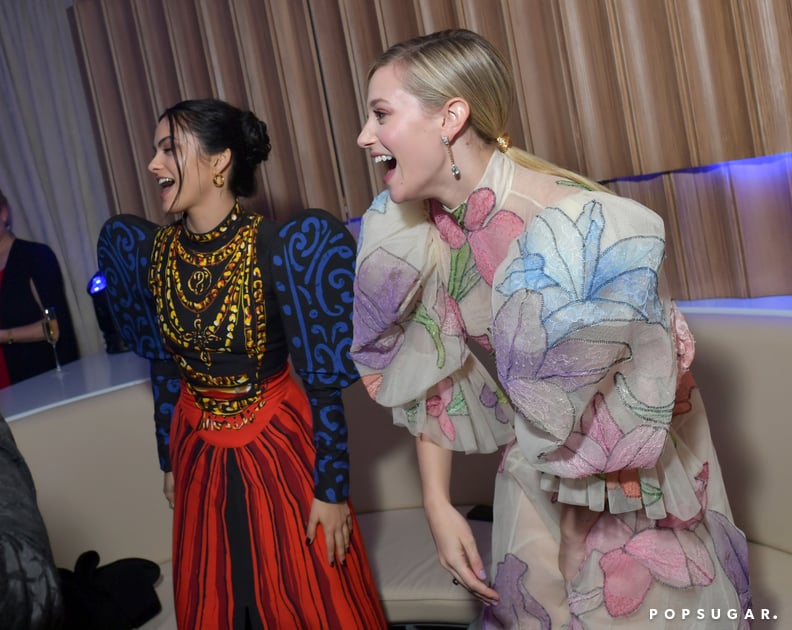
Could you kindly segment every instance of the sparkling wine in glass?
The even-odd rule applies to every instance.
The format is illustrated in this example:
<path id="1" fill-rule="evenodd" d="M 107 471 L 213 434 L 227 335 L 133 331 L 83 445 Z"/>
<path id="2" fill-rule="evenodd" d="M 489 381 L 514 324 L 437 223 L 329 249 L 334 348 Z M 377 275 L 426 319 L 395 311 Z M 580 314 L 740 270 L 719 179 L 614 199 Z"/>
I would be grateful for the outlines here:
<path id="1" fill-rule="evenodd" d="M 57 371 L 61 371 L 61 366 L 59 362 L 56 346 L 59 336 L 59 326 L 55 309 L 53 306 L 48 308 L 44 309 L 44 319 L 43 326 L 45 335 L 48 342 L 52 347 Z"/>

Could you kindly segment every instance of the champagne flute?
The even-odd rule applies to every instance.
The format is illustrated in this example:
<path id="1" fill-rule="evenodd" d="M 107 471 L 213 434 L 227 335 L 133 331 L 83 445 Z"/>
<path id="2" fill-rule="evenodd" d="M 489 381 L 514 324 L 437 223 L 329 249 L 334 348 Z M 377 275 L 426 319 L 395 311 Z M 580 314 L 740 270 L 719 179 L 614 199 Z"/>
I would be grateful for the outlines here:
<path id="1" fill-rule="evenodd" d="M 55 309 L 54 307 L 49 307 L 44 309 L 44 318 L 43 325 L 45 336 L 49 344 L 52 346 L 55 359 L 56 369 L 57 371 L 61 371 L 61 365 L 60 365 L 56 348 L 56 344 L 59 338 L 59 326 Z"/>

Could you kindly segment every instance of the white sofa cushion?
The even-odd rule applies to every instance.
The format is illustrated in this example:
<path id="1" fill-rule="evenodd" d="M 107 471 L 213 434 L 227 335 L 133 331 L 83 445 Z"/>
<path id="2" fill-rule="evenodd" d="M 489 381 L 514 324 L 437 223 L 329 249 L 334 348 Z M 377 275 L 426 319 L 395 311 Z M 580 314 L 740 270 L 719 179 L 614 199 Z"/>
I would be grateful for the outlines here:
<path id="1" fill-rule="evenodd" d="M 439 563 L 431 534 L 422 507 L 358 514 L 358 523 L 365 542 L 369 560 L 385 609 L 387 620 L 392 624 L 432 623 L 467 624 L 474 620 L 480 609 L 480 603 L 462 587 L 453 585 L 450 574 L 443 569 Z M 162 575 L 156 589 L 164 610 L 141 628 L 145 630 L 176 630 L 172 588 L 172 564 L 168 562 L 161 565 Z M 489 567 L 491 526 L 489 522 L 469 521 L 485 566 Z M 471 506 L 459 506 L 459 511 L 465 515 Z"/>
<path id="2" fill-rule="evenodd" d="M 753 603 L 752 610 L 755 620 L 751 627 L 755 630 L 762 628 L 777 630 L 784 628 L 792 628 L 792 601 L 789 597 L 789 586 L 792 581 L 792 554 L 764 545 L 749 542 L 749 565 Z M 768 618 L 762 619 L 763 614 Z"/>
<path id="3" fill-rule="evenodd" d="M 419 623 L 449 623 L 468 624 L 474 620 L 480 609 L 480 603 L 464 588 L 453 585 L 451 576 L 439 563 L 432 536 L 422 508 L 410 508 L 362 514 L 357 517 L 365 543 L 370 563 L 385 609 L 386 617 L 390 623 L 404 624 Z M 491 523 L 469 520 L 485 567 L 490 567 Z M 471 506 L 460 506 L 459 511 L 465 515 Z"/>

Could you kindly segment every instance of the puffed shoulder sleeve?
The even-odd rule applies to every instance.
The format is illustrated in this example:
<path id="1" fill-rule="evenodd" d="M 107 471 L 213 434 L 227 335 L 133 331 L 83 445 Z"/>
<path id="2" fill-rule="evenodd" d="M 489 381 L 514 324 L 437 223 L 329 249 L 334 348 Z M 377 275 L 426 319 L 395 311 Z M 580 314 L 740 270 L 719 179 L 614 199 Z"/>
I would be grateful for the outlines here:
<path id="1" fill-rule="evenodd" d="M 355 255 L 355 243 L 351 234 L 340 221 L 324 210 L 308 209 L 284 225 L 271 245 L 271 266 L 275 289 L 289 346 L 292 365 L 303 381 L 311 406 L 316 454 L 314 473 L 316 499 L 334 503 L 345 501 L 349 492 L 349 460 L 347 446 L 347 428 L 341 391 L 360 378 L 349 354 L 352 336 L 352 301 Z"/>
<path id="2" fill-rule="evenodd" d="M 380 404 L 391 409 L 394 423 L 445 448 L 467 452 L 490 452 L 513 439 L 511 423 L 512 410 L 500 388 L 484 366 L 468 348 L 447 281 L 451 264 L 448 246 L 439 239 L 421 204 L 393 204 L 386 191 L 375 199 L 363 217 L 357 263 L 354 309 L 354 339 L 351 352 L 369 395 Z"/>
<path id="3" fill-rule="evenodd" d="M 169 432 L 172 413 L 180 391 L 180 382 L 178 368 L 163 343 L 157 324 L 155 304 L 148 283 L 148 277 L 154 236 L 158 228 L 156 224 L 134 215 L 117 215 L 107 220 L 100 231 L 97 247 L 98 266 L 106 281 L 106 289 L 111 312 L 116 329 L 127 345 L 138 355 L 149 360 L 158 453 L 161 469 L 166 472 L 171 470 L 169 451 Z"/>
<path id="4" fill-rule="evenodd" d="M 545 473 L 543 488 L 556 492 L 559 501 L 617 513 L 645 507 L 650 519 L 664 518 L 667 510 L 685 520 L 700 509 L 694 485 L 688 480 L 671 435 L 672 421 L 684 406 L 676 403 L 679 370 L 688 369 L 693 339 L 660 283 L 666 244 L 663 220 L 653 211 L 632 200 L 608 194 L 591 192 L 572 195 L 540 212 L 522 236 L 513 243 L 493 282 L 493 336 L 499 379 L 516 408 L 515 430 L 518 446 L 531 466 Z M 633 486 L 613 482 L 631 475 L 635 477 Z"/>

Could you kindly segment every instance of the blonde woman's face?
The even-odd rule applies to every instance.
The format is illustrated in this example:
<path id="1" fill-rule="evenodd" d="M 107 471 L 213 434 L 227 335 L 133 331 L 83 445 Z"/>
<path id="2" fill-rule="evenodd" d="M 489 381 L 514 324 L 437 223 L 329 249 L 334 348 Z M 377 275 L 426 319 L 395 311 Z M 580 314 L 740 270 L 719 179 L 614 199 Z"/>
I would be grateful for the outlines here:
<path id="1" fill-rule="evenodd" d="M 406 91 L 398 74 L 392 66 L 384 66 L 376 71 L 370 80 L 367 105 L 368 117 L 357 139 L 358 146 L 370 151 L 371 157 L 386 169 L 383 181 L 388 188 L 392 199 L 397 203 L 434 197 L 447 176 L 446 150 L 442 142 L 442 115 L 427 112 L 416 97 Z"/>

